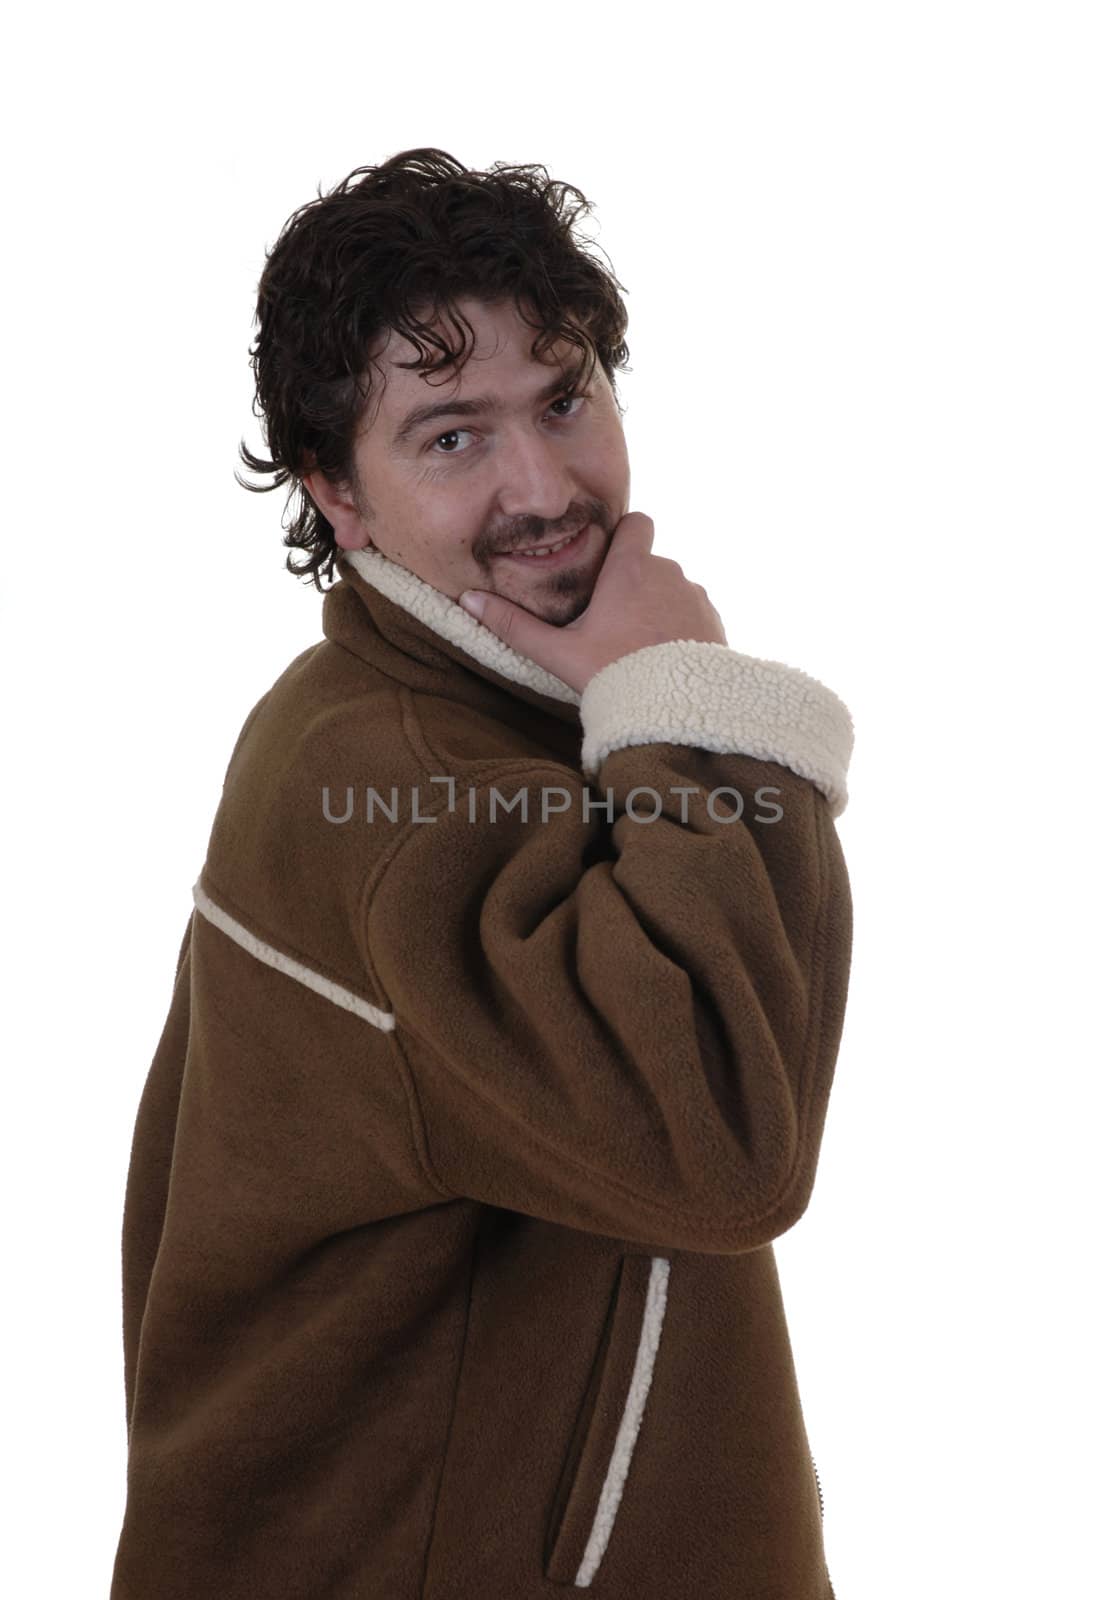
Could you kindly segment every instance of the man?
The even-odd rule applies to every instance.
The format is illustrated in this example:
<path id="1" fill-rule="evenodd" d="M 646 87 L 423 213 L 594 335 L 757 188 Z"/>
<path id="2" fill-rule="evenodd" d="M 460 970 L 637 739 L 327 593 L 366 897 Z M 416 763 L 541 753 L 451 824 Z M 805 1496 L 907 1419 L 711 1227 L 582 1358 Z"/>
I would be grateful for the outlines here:
<path id="1" fill-rule="evenodd" d="M 122 1232 L 129 1484 L 111 1599 L 522 1600 L 580 1586 L 613 1600 L 825 1600 L 822 1501 L 805 1430 L 771 1242 L 803 1214 L 813 1183 L 844 1013 L 853 917 L 835 819 L 845 805 L 851 718 L 833 692 L 796 669 L 735 652 L 705 591 L 653 550 L 653 520 L 629 509 L 629 462 L 612 380 L 620 302 L 555 218 L 551 189 L 530 190 L 513 170 L 470 176 L 443 152 L 406 152 L 299 213 L 267 262 L 257 371 L 273 459 L 309 497 L 290 539 L 339 571 L 323 605 L 323 639 L 294 660 L 247 718 L 231 758 L 181 951 L 169 1015 L 138 1111 Z M 420 335 L 451 351 L 466 335 L 465 357 L 441 383 L 426 381 Z"/>

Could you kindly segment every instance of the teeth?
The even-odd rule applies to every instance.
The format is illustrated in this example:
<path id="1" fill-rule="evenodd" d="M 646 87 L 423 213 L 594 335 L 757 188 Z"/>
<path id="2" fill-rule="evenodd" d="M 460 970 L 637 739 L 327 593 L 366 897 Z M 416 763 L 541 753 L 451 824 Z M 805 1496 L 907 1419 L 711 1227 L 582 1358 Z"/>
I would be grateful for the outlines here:
<path id="1" fill-rule="evenodd" d="M 519 551 L 513 552 L 517 555 L 528 557 L 537 557 L 554 553 L 578 537 L 578 532 L 550 546 L 537 548 L 532 550 Z"/>

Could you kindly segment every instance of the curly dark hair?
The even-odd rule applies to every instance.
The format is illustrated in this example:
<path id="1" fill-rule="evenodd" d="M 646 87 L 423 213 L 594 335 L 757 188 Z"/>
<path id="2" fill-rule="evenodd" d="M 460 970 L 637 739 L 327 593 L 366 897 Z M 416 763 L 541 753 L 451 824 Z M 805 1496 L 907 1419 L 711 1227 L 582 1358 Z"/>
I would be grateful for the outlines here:
<path id="1" fill-rule="evenodd" d="M 541 330 L 532 348 L 535 359 L 560 338 L 583 351 L 582 385 L 599 359 L 618 405 L 615 369 L 629 371 L 624 286 L 577 243 L 573 224 L 592 207 L 578 188 L 550 179 L 544 166 L 492 166 L 486 173 L 471 171 L 442 149 L 419 147 L 399 153 L 377 167 L 359 167 L 331 190 L 293 212 L 267 257 L 257 295 L 258 336 L 249 351 L 256 387 L 253 415 L 262 416 L 269 459 L 255 456 L 241 440 L 240 455 L 251 471 L 274 476 L 269 484 L 237 483 L 253 492 L 269 492 L 291 480 L 286 512 L 299 491 L 302 504 L 287 529 L 284 545 L 311 553 L 302 565 L 287 556 L 286 568 L 322 589 L 321 576 L 331 579 L 339 551 L 333 529 L 300 480 L 314 470 L 362 495 L 354 460 L 354 439 L 373 392 L 370 349 L 378 334 L 389 328 L 409 339 L 419 358 L 401 365 L 427 373 L 454 366 L 460 371 L 472 348 L 462 331 L 456 352 L 429 324 L 443 312 L 473 333 L 454 303 L 464 295 L 494 306 L 512 301 L 527 324 Z M 441 353 L 431 362 L 425 344 Z"/>

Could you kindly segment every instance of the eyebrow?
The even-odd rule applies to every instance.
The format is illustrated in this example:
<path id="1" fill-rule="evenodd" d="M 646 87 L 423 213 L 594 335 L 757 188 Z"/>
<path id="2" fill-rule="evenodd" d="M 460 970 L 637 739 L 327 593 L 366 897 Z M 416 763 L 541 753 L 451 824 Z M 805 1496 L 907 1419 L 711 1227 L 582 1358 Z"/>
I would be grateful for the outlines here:
<path id="1" fill-rule="evenodd" d="M 423 405 L 415 408 L 406 415 L 393 436 L 393 446 L 399 446 L 407 442 L 412 435 L 429 422 L 448 417 L 464 417 L 496 414 L 503 408 L 498 396 L 489 395 L 463 400 L 454 399 Z M 574 360 L 533 397 L 534 403 L 543 403 L 577 383 L 582 376 L 583 360 Z"/>

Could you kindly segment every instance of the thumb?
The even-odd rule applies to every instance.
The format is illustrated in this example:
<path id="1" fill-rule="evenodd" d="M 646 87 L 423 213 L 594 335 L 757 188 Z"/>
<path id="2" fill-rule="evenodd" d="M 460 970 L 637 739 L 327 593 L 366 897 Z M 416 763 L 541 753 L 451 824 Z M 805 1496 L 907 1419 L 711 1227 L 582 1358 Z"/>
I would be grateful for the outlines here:
<path id="1" fill-rule="evenodd" d="M 557 664 L 563 665 L 564 652 L 561 647 L 560 629 L 545 622 L 522 607 L 491 591 L 466 590 L 459 597 L 459 603 L 507 645 L 560 677 Z"/>

